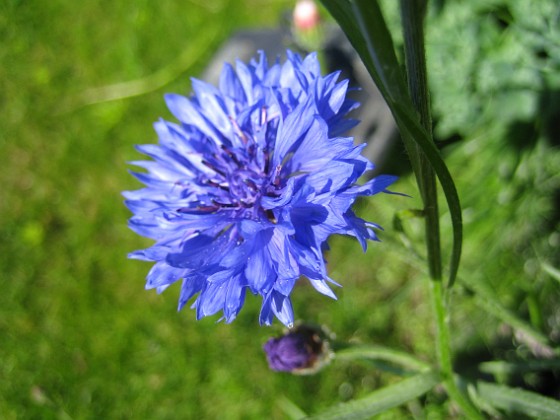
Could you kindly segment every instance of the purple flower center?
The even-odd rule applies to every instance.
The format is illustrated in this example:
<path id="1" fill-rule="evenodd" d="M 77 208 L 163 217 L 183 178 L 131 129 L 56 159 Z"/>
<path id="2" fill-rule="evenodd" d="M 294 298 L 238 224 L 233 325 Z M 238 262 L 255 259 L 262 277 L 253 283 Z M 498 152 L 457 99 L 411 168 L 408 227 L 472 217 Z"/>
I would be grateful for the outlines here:
<path id="1" fill-rule="evenodd" d="M 261 194 L 263 184 L 267 178 L 262 174 L 250 169 L 239 168 L 226 175 L 229 183 L 229 189 L 231 200 L 236 202 L 243 207 L 252 207 Z"/>
<path id="2" fill-rule="evenodd" d="M 215 152 L 201 162 L 213 172 L 204 174 L 200 180 L 200 185 L 204 188 L 205 193 L 196 209 L 209 212 L 224 211 L 233 211 L 238 216 L 255 220 L 266 220 L 277 223 L 272 211 L 262 209 L 260 205 L 260 199 L 264 196 L 275 198 L 280 196 L 283 185 L 280 175 L 281 166 L 275 169 L 272 175 L 268 174 L 270 157 L 261 138 L 260 142 L 249 134 L 242 132 L 234 121 L 240 139 L 244 144 L 242 148 L 236 148 L 223 145 L 218 148 L 214 147 Z M 267 121 L 269 131 L 274 129 L 275 121 Z M 264 125 L 259 131 L 265 132 Z"/>
<path id="3" fill-rule="evenodd" d="M 239 156 L 224 147 L 222 153 L 212 155 L 211 159 L 203 160 L 203 164 L 214 172 L 211 176 L 206 175 L 203 180 L 202 183 L 211 187 L 219 187 L 223 192 L 216 191 L 212 191 L 212 195 L 216 196 L 220 199 L 228 199 L 228 207 L 249 207 L 255 202 L 262 187 L 265 176 L 262 170 L 252 161 L 251 157 Z"/>

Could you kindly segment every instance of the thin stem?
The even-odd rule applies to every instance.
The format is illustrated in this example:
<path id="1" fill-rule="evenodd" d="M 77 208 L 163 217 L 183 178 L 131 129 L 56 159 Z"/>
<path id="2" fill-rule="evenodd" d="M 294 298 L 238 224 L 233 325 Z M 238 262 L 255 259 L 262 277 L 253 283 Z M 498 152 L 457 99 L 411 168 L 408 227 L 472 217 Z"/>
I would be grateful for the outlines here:
<path id="1" fill-rule="evenodd" d="M 365 345 L 357 345 L 339 344 L 335 342 L 331 344 L 338 360 L 354 360 L 367 359 L 386 362 L 399 366 L 406 369 L 419 372 L 423 371 L 427 371 L 432 368 L 429 364 L 418 359 L 408 353 L 381 346 Z"/>
<path id="2" fill-rule="evenodd" d="M 431 294 L 437 324 L 436 341 L 439 369 L 447 392 L 451 399 L 459 405 L 465 415 L 470 419 L 481 419 L 483 418 L 478 410 L 458 387 L 455 381 L 452 360 L 449 330 L 447 320 L 447 313 L 444 301 L 444 292 L 442 282 L 431 281 Z"/>

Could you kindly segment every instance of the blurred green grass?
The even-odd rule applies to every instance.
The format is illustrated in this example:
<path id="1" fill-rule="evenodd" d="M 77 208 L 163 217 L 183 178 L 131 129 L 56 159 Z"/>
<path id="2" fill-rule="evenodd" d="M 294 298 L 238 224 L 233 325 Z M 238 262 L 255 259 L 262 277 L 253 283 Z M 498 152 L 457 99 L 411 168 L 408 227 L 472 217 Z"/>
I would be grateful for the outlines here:
<path id="1" fill-rule="evenodd" d="M 286 418 L 280 402 L 284 396 L 309 413 L 365 393 L 397 378 L 366 366 L 337 363 L 312 378 L 270 373 L 260 348 L 269 336 L 281 332 L 281 327 L 258 327 L 259 300 L 251 295 L 237 320 L 232 325 L 216 324 L 216 318 L 196 322 L 192 311 L 175 312 L 179 285 L 160 295 L 143 290 L 144 279 L 150 265 L 125 259 L 128 252 L 150 244 L 128 230 L 121 192 L 139 185 L 127 172 L 127 161 L 139 158 L 133 146 L 156 141 L 151 124 L 160 116 L 169 117 L 161 95 L 165 92 L 189 92 L 188 76 L 198 76 L 217 48 L 235 29 L 277 25 L 280 14 L 291 6 L 291 1 L 226 1 L 116 2 L 22 1 L 11 0 L 0 3 L 0 128 L 0 285 L 0 418 Z M 506 306 L 549 335 L 560 336 L 557 302 L 560 286 L 540 270 L 538 257 L 557 265 L 557 215 L 551 195 L 558 189 L 558 151 L 545 143 L 520 152 L 498 142 L 499 133 L 483 140 L 477 135 L 447 153 L 465 208 L 465 256 L 462 274 L 487 284 Z M 409 351 L 428 361 L 435 360 L 431 315 L 422 263 L 401 243 L 391 224 L 394 212 L 419 206 L 418 199 L 381 195 L 359 205 L 359 213 L 387 228 L 365 255 L 351 239 L 335 238 L 328 256 L 331 276 L 343 284 L 334 303 L 302 282 L 294 293 L 294 305 L 298 318 L 328 326 L 342 341 L 371 342 Z M 466 358 L 499 356 L 517 349 L 511 333 L 503 333 L 502 322 L 477 307 L 476 296 L 460 284 L 453 300 L 456 349 Z M 74 100 L 89 89 L 146 77 L 176 62 L 187 48 L 198 58 L 180 76 L 162 88 L 134 98 L 79 107 Z M 440 394 L 428 396 L 428 413 L 444 418 Z M 394 189 L 414 196 L 416 189 L 409 175 L 404 175 Z M 421 234 L 415 220 L 405 222 L 411 237 Z M 388 418 L 405 414 L 396 409 Z"/>

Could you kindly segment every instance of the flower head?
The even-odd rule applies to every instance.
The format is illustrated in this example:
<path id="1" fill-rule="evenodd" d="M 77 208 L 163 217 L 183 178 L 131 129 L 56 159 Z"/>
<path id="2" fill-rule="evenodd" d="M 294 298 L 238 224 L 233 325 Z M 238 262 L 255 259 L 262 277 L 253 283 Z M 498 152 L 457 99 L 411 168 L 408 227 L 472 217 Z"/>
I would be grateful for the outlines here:
<path id="1" fill-rule="evenodd" d="M 193 305 L 198 319 L 221 312 L 226 322 L 233 321 L 242 307 L 247 290 L 263 298 L 259 323 L 270 325 L 275 315 L 286 326 L 291 326 L 294 318 L 290 295 L 296 281 L 303 275 L 321 293 L 334 298 L 322 253 L 330 234 L 343 234 L 357 237 L 365 250 L 367 240 L 377 239 L 373 230 L 377 226 L 358 218 L 350 208 L 357 197 L 371 195 L 384 191 L 396 178 L 382 175 L 361 185 L 356 184 L 357 179 L 374 166 L 359 154 L 364 145 L 354 146 L 352 138 L 339 136 L 356 123 L 344 117 L 357 104 L 346 98 L 347 81 L 338 81 L 338 72 L 321 77 L 317 55 L 311 54 L 304 59 L 288 50 L 286 62 L 268 66 L 264 53 L 247 65 L 238 60 L 235 71 L 229 64 L 224 65 L 218 88 L 193 78 L 194 96 L 166 95 L 167 105 L 179 124 L 161 120 L 154 124 L 160 144 L 139 146 L 138 150 L 153 160 L 132 162 L 148 171 L 134 174 L 146 187 L 137 191 L 125 192 L 126 204 L 134 214 L 128 223 L 133 231 L 157 241 L 152 247 L 131 253 L 129 257 L 155 262 L 147 277 L 146 289 L 156 288 L 159 293 L 182 278 L 179 309 L 197 294 Z"/>

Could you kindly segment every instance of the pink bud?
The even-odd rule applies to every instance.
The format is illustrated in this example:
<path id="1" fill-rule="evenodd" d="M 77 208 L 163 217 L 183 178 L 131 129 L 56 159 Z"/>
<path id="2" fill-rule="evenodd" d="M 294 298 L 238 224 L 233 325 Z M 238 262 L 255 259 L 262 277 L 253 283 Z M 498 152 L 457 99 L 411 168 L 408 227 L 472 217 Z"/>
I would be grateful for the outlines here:
<path id="1" fill-rule="evenodd" d="M 296 4 L 293 14 L 293 19 L 295 27 L 300 30 L 308 30 L 314 28 L 319 22 L 320 18 L 318 8 L 313 0 L 299 0 Z"/>

